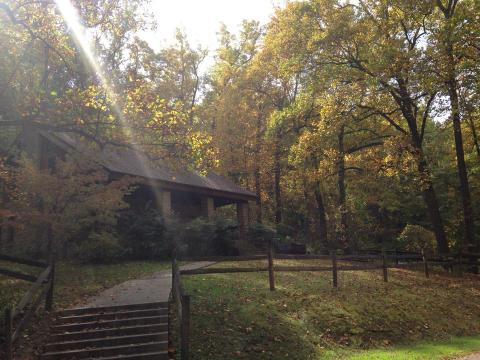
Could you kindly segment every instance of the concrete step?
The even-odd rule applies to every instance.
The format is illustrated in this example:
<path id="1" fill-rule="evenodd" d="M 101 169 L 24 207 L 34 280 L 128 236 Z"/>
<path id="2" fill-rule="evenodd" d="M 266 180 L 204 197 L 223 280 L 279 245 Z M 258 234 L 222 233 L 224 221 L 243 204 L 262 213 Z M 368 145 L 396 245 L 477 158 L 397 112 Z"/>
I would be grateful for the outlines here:
<path id="1" fill-rule="evenodd" d="M 93 348 L 65 351 L 46 352 L 40 356 L 40 359 L 45 360 L 73 360 L 94 358 L 92 359 L 114 357 L 121 359 L 119 356 L 129 355 L 131 359 L 135 359 L 134 355 L 156 352 L 167 353 L 168 341 L 164 341 L 162 342 L 153 342 L 106 347 Z"/>
<path id="2" fill-rule="evenodd" d="M 99 338 L 113 337 L 140 334 L 146 334 L 158 332 L 168 332 L 168 324 L 164 323 L 164 324 L 139 325 L 137 326 L 128 326 L 110 329 L 105 329 L 87 330 L 83 331 L 52 334 L 49 341 L 54 342 L 62 342 L 84 340 Z"/>
<path id="3" fill-rule="evenodd" d="M 114 312 L 110 312 L 91 314 L 84 314 L 69 316 L 63 316 L 56 319 L 56 324 L 64 324 L 83 323 L 96 321 L 109 320 L 122 319 L 144 317 L 159 316 L 168 314 L 168 308 L 159 308 L 157 309 L 150 309 L 128 310 L 121 310 Z"/>
<path id="4" fill-rule="evenodd" d="M 54 352 L 83 349 L 88 348 L 94 348 L 114 346 L 133 344 L 168 341 L 168 332 L 158 332 L 160 333 L 141 334 L 122 336 L 97 338 L 85 340 L 60 342 L 50 343 L 45 345 L 44 352 Z"/>
<path id="5" fill-rule="evenodd" d="M 91 314 L 109 313 L 114 312 L 123 311 L 155 309 L 164 308 L 168 308 L 168 302 L 156 302 L 154 303 L 144 303 L 124 305 L 111 306 L 101 307 L 89 307 L 69 309 L 58 311 L 57 315 L 61 317 Z"/>
<path id="6" fill-rule="evenodd" d="M 122 355 L 110 357 L 105 357 L 95 359 L 97 360 L 168 360 L 169 356 L 168 352 L 164 351 L 160 352 L 154 352 L 138 354 L 126 355 Z"/>
<path id="7" fill-rule="evenodd" d="M 105 320 L 88 322 L 57 325 L 53 327 L 53 333 L 57 334 L 60 333 L 73 332 L 77 332 L 86 330 L 105 329 L 111 329 L 128 326 L 144 325 L 153 324 L 164 324 L 168 323 L 168 315 L 164 315 L 160 316 L 140 317 L 135 318 L 112 320 Z"/>

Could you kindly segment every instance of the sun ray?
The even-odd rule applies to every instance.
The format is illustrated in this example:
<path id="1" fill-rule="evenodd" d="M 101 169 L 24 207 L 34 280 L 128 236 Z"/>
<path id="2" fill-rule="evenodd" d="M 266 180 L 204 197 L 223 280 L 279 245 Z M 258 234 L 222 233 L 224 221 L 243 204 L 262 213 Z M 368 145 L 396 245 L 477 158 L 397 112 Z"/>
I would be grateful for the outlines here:
<path id="1" fill-rule="evenodd" d="M 73 36 L 73 40 L 80 51 L 83 58 L 90 69 L 97 77 L 111 102 L 111 109 L 120 121 L 122 131 L 134 149 L 139 163 L 147 175 L 151 186 L 154 192 L 155 200 L 159 207 L 161 204 L 161 195 L 153 178 L 150 166 L 147 165 L 145 158 L 141 156 L 144 152 L 134 139 L 134 133 L 122 109 L 117 100 L 118 94 L 115 89 L 111 80 L 107 75 L 103 68 L 99 58 L 96 54 L 92 43 L 87 34 L 86 28 L 82 24 L 82 22 L 77 10 L 73 5 L 70 0 L 54 0 L 65 22 L 68 26 Z"/>

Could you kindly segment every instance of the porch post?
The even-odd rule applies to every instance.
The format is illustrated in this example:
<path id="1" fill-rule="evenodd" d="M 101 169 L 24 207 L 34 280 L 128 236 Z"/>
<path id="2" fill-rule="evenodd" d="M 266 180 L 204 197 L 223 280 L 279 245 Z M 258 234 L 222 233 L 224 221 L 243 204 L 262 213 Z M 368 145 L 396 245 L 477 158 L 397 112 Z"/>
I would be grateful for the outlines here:
<path id="1" fill-rule="evenodd" d="M 247 246 L 247 240 L 248 218 L 248 202 L 237 202 L 237 217 L 239 232 L 239 242 L 237 247 L 241 253 L 245 251 Z"/>
<path id="2" fill-rule="evenodd" d="M 210 197 L 202 197 L 201 202 L 202 211 L 202 215 L 208 220 L 212 220 L 215 214 L 214 198 Z"/>
<path id="3" fill-rule="evenodd" d="M 161 190 L 160 195 L 161 193 L 160 205 L 161 209 L 161 213 L 164 219 L 167 220 L 171 218 L 172 212 L 171 197 L 171 193 L 172 192 L 168 191 Z"/>

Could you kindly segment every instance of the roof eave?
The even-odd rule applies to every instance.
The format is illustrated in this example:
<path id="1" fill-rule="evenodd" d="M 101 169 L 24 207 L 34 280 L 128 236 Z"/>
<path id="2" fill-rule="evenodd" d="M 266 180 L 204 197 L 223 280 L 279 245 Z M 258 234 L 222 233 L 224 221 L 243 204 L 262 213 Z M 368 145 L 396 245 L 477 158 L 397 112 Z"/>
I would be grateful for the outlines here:
<path id="1" fill-rule="evenodd" d="M 232 192 L 223 190 L 219 190 L 211 188 L 179 183 L 177 182 L 172 182 L 164 180 L 147 178 L 148 177 L 133 174 L 129 174 L 113 170 L 107 168 L 107 170 L 113 173 L 120 175 L 128 175 L 144 179 L 148 184 L 152 185 L 152 181 L 159 187 L 168 190 L 172 190 L 188 192 L 193 192 L 209 196 L 221 198 L 225 198 L 234 200 L 247 202 L 250 201 L 256 201 L 257 197 L 255 194 L 251 193 Z"/>

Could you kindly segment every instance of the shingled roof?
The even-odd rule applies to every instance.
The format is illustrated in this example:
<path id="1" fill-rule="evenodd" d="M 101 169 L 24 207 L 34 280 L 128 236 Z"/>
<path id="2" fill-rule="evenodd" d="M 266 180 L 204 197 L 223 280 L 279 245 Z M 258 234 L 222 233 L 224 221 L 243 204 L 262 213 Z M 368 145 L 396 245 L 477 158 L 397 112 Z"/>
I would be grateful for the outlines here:
<path id="1" fill-rule="evenodd" d="M 100 149 L 96 149 L 94 153 L 85 141 L 77 137 L 67 133 L 57 132 L 48 132 L 42 131 L 41 135 L 67 152 L 74 151 L 91 156 L 94 160 L 106 169 L 114 173 L 137 176 L 148 179 L 158 181 L 166 185 L 171 184 L 182 185 L 187 191 L 206 190 L 212 191 L 221 196 L 239 198 L 245 200 L 252 200 L 256 199 L 256 195 L 252 192 L 242 188 L 230 180 L 213 172 L 209 172 L 204 176 L 189 170 L 169 167 L 158 162 L 153 162 L 144 154 L 129 148 L 108 145 Z"/>

